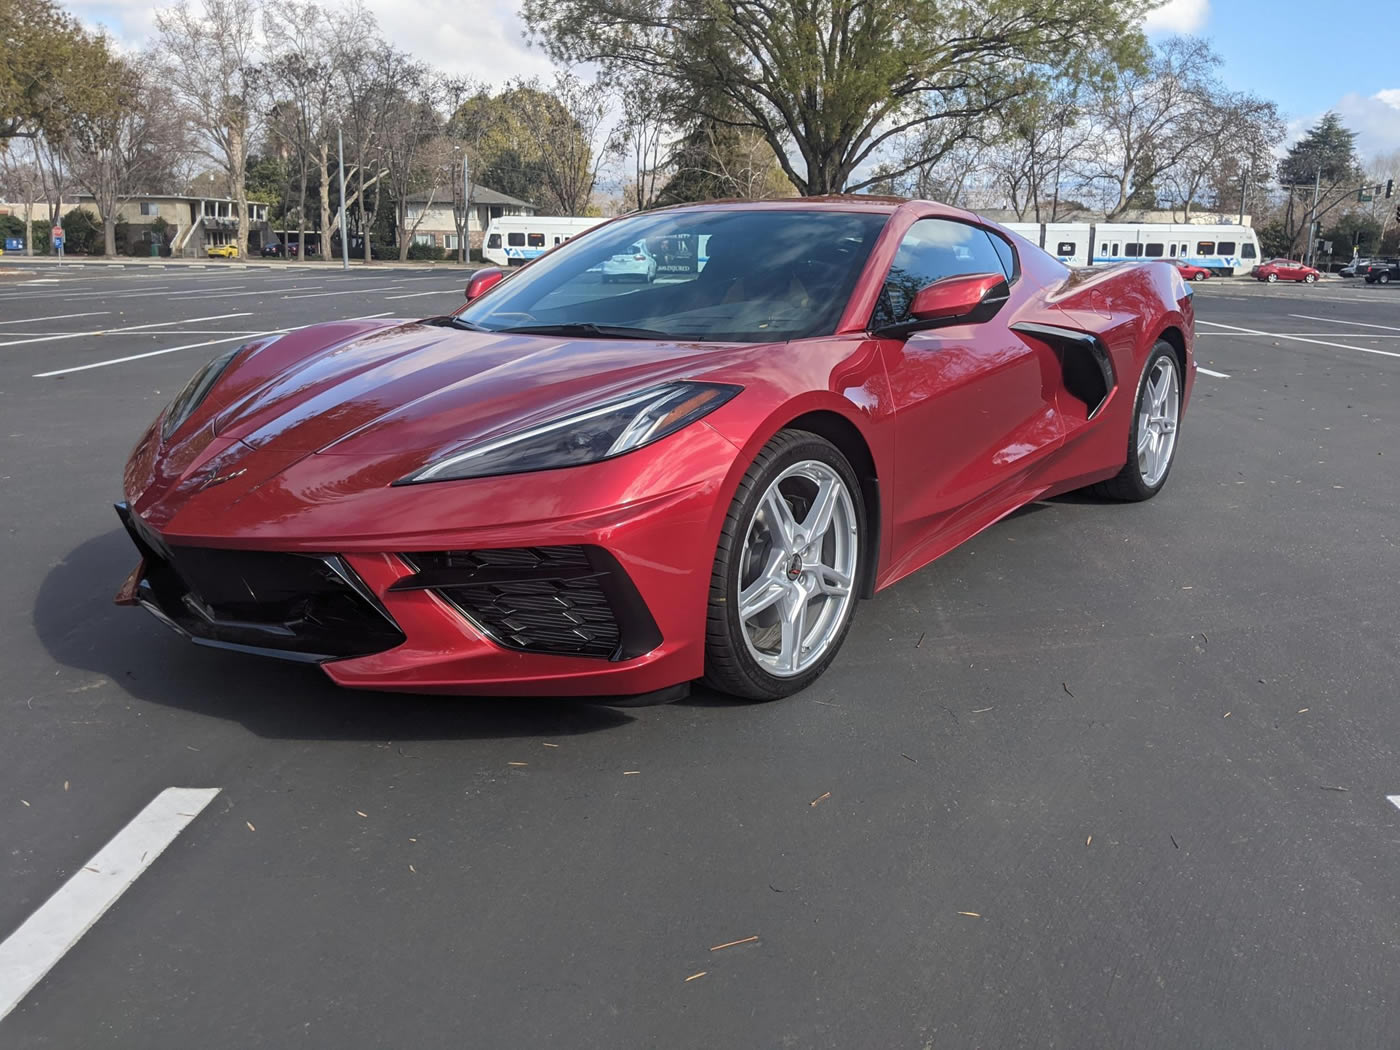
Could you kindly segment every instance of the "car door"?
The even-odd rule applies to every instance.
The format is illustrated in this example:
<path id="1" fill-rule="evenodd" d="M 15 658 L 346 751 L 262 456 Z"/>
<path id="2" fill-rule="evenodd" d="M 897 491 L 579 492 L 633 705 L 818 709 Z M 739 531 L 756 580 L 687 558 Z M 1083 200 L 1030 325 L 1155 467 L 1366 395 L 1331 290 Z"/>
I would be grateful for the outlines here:
<path id="1" fill-rule="evenodd" d="M 1023 487 L 1029 469 L 1062 441 L 1062 427 L 1055 401 L 1060 372 L 1052 349 L 1038 341 L 1024 339 L 1008 328 L 1019 294 L 1013 289 L 1012 301 L 988 321 L 916 332 L 904 339 L 882 339 L 881 346 L 895 414 L 895 473 L 891 502 L 894 563 L 905 562 L 910 569 L 935 556 L 999 515 Z M 1002 273 L 1014 277 L 1012 247 L 996 234 L 969 224 L 942 218 L 918 219 L 905 235 L 888 274 L 870 328 L 907 320 L 915 292 L 937 279 L 961 274 Z"/>

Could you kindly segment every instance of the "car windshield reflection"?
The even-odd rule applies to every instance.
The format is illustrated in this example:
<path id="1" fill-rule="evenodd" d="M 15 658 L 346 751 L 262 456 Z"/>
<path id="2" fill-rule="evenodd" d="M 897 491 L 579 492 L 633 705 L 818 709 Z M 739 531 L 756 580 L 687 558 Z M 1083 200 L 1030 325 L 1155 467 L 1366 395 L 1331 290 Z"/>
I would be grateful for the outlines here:
<path id="1" fill-rule="evenodd" d="M 888 214 L 882 213 L 827 211 L 709 209 L 639 215 L 618 221 L 570 241 L 457 315 L 458 324 L 488 330 L 605 337 L 610 331 L 653 332 L 656 338 L 684 341 L 771 342 L 832 333 Z"/>

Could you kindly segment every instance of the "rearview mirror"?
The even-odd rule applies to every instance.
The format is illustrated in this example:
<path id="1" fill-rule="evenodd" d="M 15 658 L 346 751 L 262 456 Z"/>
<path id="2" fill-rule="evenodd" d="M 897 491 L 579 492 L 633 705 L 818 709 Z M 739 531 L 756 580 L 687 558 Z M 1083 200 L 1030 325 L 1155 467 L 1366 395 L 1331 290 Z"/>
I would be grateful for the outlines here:
<path id="1" fill-rule="evenodd" d="M 1009 297 L 1010 291 L 1005 276 L 1000 274 L 982 273 L 945 277 L 927 285 L 916 294 L 910 309 L 911 322 L 923 328 L 960 323 L 979 323 L 991 318 Z"/>
<path id="2" fill-rule="evenodd" d="M 465 290 L 465 299 L 469 302 L 478 298 L 505 278 L 505 274 L 500 268 L 488 267 L 476 271 L 469 280 Z"/>

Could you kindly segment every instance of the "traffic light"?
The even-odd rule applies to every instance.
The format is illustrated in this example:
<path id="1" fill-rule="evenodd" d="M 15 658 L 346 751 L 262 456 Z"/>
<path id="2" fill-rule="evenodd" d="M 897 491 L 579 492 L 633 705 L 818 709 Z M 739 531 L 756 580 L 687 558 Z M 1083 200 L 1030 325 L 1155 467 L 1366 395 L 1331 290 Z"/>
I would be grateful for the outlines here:
<path id="1" fill-rule="evenodd" d="M 1393 183 L 1393 179 L 1388 179 L 1385 186 L 1385 199 L 1389 199 L 1392 197 Z"/>

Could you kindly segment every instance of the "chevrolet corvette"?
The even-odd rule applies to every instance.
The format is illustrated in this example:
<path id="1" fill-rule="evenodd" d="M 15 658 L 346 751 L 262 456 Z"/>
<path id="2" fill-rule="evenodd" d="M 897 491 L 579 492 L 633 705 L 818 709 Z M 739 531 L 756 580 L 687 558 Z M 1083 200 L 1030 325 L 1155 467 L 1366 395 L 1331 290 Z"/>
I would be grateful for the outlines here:
<path id="1" fill-rule="evenodd" d="M 580 696 L 620 703 L 673 699 L 695 682 L 744 699 L 776 699 L 806 687 L 834 662 L 858 605 L 1027 503 L 1081 488 L 1120 502 L 1150 499 L 1167 483 L 1195 373 L 1193 295 L 1175 268 L 1139 263 L 1075 271 L 991 221 L 930 202 L 845 198 L 690 205 L 627 216 L 589 230 L 513 273 L 477 271 L 455 313 L 417 320 L 342 320 L 251 341 L 207 362 L 141 437 L 126 467 L 119 513 L 141 558 L 117 595 L 198 643 L 316 663 L 338 684 L 357 688 L 462 694 Z M 604 263 L 643 242 L 658 265 L 653 282 L 604 282 Z"/>

